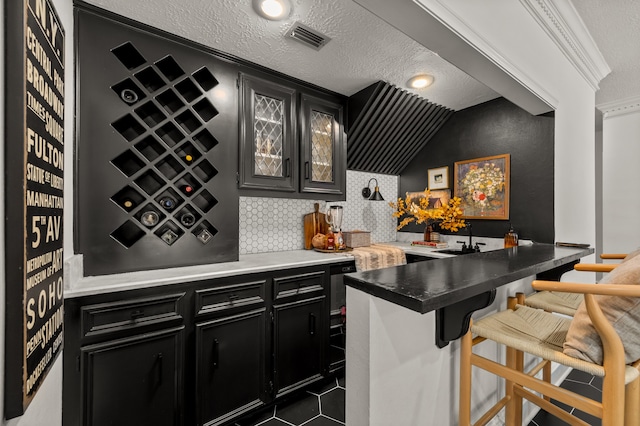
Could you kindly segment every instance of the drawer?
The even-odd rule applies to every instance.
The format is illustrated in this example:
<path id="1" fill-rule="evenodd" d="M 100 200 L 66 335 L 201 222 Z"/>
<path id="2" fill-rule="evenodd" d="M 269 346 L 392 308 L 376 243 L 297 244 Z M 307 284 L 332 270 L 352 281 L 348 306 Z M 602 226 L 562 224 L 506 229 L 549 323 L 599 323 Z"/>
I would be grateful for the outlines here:
<path id="1" fill-rule="evenodd" d="M 145 298 L 134 299 L 83 306 L 81 310 L 82 326 L 82 333 L 84 337 L 93 336 L 158 324 L 163 324 L 170 321 L 182 320 L 179 303 L 185 293 L 174 294 Z"/>
<path id="2" fill-rule="evenodd" d="M 253 308 L 258 305 L 264 305 L 266 281 L 263 280 L 251 282 L 199 290 L 195 292 L 195 311 L 197 316 L 230 309 L 246 307 Z"/>
<path id="3" fill-rule="evenodd" d="M 319 271 L 292 276 L 273 278 L 274 296 L 275 299 L 280 299 L 286 297 L 303 294 L 319 292 L 323 291 L 325 282 L 325 271 Z"/>

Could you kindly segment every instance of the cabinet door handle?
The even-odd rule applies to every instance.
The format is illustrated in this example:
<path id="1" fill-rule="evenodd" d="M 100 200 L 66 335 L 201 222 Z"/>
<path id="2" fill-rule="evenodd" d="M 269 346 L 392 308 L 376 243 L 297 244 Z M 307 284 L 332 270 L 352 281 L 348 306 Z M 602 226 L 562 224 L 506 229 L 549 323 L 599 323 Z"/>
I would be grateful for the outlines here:
<path id="1" fill-rule="evenodd" d="M 310 313 L 309 316 L 309 333 L 310 335 L 314 335 L 315 334 L 316 324 L 316 317 L 314 313 Z"/>
<path id="2" fill-rule="evenodd" d="M 217 339 L 213 339 L 212 359 L 212 365 L 214 368 L 218 368 L 219 362 L 219 343 Z"/>
<path id="3" fill-rule="evenodd" d="M 285 175 L 286 177 L 290 177 L 291 173 L 290 166 L 290 160 L 288 157 L 285 161 L 284 166 L 285 164 Z"/>
<path id="4" fill-rule="evenodd" d="M 305 163 L 305 179 L 309 179 L 310 170 L 309 169 L 309 163 L 307 160 Z"/>
<path id="5" fill-rule="evenodd" d="M 163 355 L 162 353 L 158 353 L 156 357 L 156 361 L 158 372 L 158 385 L 161 385 L 163 381 Z"/>

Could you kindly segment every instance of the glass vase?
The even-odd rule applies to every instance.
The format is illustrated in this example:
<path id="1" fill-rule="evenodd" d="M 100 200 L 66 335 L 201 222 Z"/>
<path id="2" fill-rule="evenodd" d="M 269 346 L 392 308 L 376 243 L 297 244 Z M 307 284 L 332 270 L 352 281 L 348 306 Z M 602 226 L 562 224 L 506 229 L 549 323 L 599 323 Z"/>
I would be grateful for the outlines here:
<path id="1" fill-rule="evenodd" d="M 433 230 L 432 226 L 431 225 L 427 225 L 424 230 L 424 236 L 423 240 L 427 242 L 431 241 L 431 234 Z"/>

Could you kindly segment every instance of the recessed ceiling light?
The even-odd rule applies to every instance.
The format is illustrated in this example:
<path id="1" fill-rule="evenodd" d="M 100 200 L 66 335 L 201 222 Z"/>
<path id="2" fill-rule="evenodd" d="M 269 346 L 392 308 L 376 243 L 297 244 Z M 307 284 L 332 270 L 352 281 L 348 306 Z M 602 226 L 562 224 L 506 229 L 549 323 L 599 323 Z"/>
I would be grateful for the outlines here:
<path id="1" fill-rule="evenodd" d="M 420 74 L 415 76 L 408 80 L 407 85 L 412 88 L 419 89 L 427 87 L 431 85 L 434 81 L 434 77 L 430 75 L 426 74 Z"/>
<path id="2" fill-rule="evenodd" d="M 288 17 L 291 9 L 291 5 L 289 0 L 253 0 L 253 7 L 256 12 L 262 17 L 271 20 L 280 20 L 284 19 Z"/>

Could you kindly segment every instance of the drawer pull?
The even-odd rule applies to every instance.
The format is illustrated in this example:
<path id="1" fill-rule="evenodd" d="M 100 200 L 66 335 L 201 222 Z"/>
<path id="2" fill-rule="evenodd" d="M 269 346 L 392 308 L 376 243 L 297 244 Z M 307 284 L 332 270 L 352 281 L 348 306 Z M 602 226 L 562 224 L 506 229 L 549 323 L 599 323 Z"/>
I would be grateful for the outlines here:
<path id="1" fill-rule="evenodd" d="M 310 313 L 309 316 L 309 333 L 310 335 L 314 335 L 316 330 L 316 317 L 314 313 Z"/>
<path id="2" fill-rule="evenodd" d="M 219 360 L 219 343 L 217 339 L 213 339 L 212 359 L 212 365 L 214 368 L 218 368 Z"/>
<path id="3" fill-rule="evenodd" d="M 240 297 L 236 294 L 230 294 L 229 296 L 228 294 L 228 298 L 230 302 L 233 302 L 238 300 L 239 298 Z"/>
<path id="4" fill-rule="evenodd" d="M 134 321 L 144 316 L 144 310 L 137 310 L 132 312 L 131 312 L 130 316 L 132 321 L 133 319 Z"/>
<path id="5" fill-rule="evenodd" d="M 158 373 L 158 378 L 157 383 L 158 381 L 158 386 L 162 385 L 163 379 L 163 355 L 162 353 L 158 353 L 156 357 L 156 361 Z"/>

